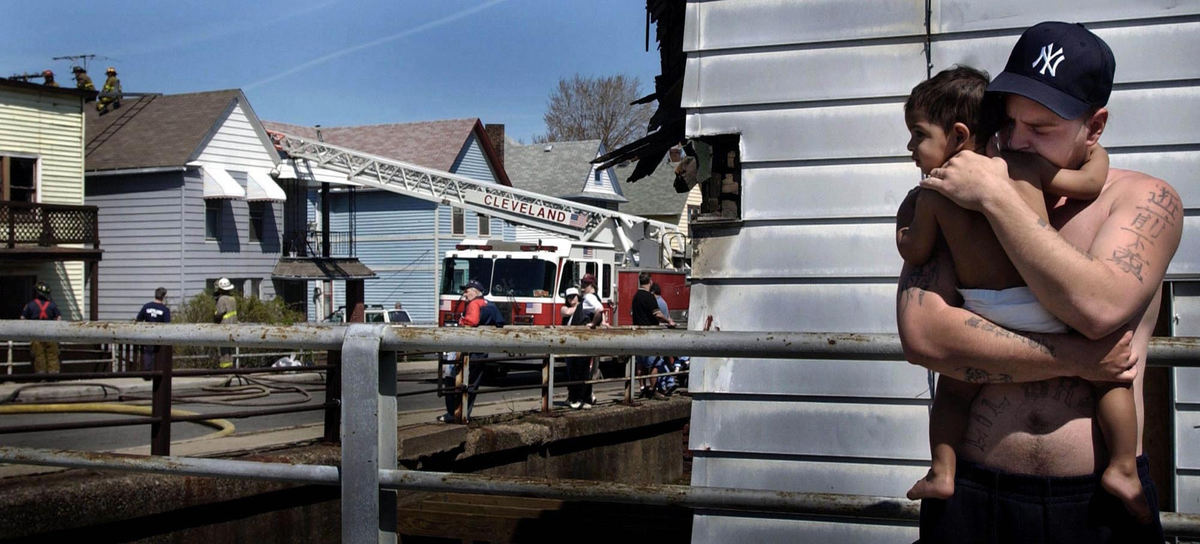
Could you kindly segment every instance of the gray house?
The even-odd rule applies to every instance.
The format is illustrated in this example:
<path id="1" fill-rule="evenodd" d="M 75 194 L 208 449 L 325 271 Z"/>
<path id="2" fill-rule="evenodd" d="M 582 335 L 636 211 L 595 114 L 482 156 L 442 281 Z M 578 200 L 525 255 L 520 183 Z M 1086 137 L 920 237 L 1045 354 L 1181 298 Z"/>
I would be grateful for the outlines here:
<path id="1" fill-rule="evenodd" d="M 210 286 L 220 277 L 229 277 L 244 295 L 270 299 L 277 293 L 270 277 L 281 252 L 282 204 L 288 197 L 271 176 L 279 158 L 243 93 L 237 89 L 197 93 L 127 97 L 120 108 L 101 115 L 94 111 L 87 111 L 85 155 L 85 203 L 98 207 L 99 227 L 106 240 L 106 256 L 100 266 L 99 317 L 103 320 L 131 320 L 156 287 L 167 287 L 172 308 Z"/>
<path id="2" fill-rule="evenodd" d="M 576 141 L 554 142 L 524 145 L 511 141 L 505 143 L 505 168 L 514 187 L 606 209 L 617 210 L 619 206 L 630 201 L 623 194 L 612 168 L 598 169 L 590 162 L 605 151 L 599 139 Z M 527 241 L 548 236 L 546 232 L 529 227 L 517 226 L 516 235 L 518 240 Z"/>

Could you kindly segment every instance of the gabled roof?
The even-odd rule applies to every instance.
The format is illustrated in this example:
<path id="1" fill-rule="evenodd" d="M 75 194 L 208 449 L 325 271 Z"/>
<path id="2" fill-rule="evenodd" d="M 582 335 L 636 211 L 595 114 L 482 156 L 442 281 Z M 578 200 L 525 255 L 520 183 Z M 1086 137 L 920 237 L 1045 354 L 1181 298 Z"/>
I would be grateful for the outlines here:
<path id="1" fill-rule="evenodd" d="M 676 215 L 683 212 L 689 193 L 679 193 L 674 190 L 673 185 L 675 176 L 673 166 L 665 161 L 665 156 L 650 175 L 634 183 L 622 182 L 622 190 L 629 202 L 620 206 L 620 212 L 645 217 L 653 216 Z M 628 179 L 635 168 L 634 163 L 628 162 L 614 166 L 618 180 Z"/>
<path id="2" fill-rule="evenodd" d="M 591 197 L 582 193 L 592 171 L 591 161 L 598 155 L 601 147 L 601 139 L 545 143 L 528 145 L 510 144 L 505 148 L 505 164 L 514 182 L 515 187 L 554 197 Z"/>
<path id="3" fill-rule="evenodd" d="M 335 127 L 320 127 L 321 140 L 329 144 L 425 167 L 449 172 L 468 142 L 470 136 L 475 136 L 494 170 L 500 184 L 511 186 L 508 176 L 479 118 L 461 119 L 406 123 Z M 317 131 L 315 127 L 268 121 L 263 121 L 266 130 L 281 132 L 302 138 L 317 140 Z"/>
<path id="4" fill-rule="evenodd" d="M 120 108 L 101 115 L 93 108 L 85 108 L 86 128 L 86 143 L 85 170 L 89 172 L 113 170 L 184 166 L 196 157 L 236 104 L 240 103 L 251 124 L 257 124 L 257 120 L 244 95 L 237 89 L 170 95 L 147 95 L 123 98 Z M 270 149 L 265 133 L 260 133 L 265 148 Z"/>

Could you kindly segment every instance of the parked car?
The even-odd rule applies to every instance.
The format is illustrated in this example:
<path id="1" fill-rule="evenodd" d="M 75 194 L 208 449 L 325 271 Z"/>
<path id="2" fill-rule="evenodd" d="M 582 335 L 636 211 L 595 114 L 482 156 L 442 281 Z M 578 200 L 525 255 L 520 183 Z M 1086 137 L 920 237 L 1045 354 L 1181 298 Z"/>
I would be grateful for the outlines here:
<path id="1" fill-rule="evenodd" d="M 365 310 L 365 323 L 384 323 L 399 326 L 406 326 L 412 324 L 412 319 L 406 310 L 400 309 L 386 309 L 381 305 L 366 305 Z M 328 323 L 346 323 L 346 308 L 342 305 L 324 320 Z"/>

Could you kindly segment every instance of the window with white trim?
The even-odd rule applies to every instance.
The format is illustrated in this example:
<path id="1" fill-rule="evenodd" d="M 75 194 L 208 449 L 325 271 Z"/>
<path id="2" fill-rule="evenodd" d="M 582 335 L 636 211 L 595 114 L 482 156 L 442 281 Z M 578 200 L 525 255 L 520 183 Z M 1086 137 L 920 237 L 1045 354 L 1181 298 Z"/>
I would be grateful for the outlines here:
<path id="1" fill-rule="evenodd" d="M 18 202 L 25 202 L 34 203 L 38 202 L 37 193 L 37 173 L 38 159 L 33 157 L 25 157 L 0 155 L 0 200 Z"/>
<path id="2" fill-rule="evenodd" d="M 455 207 L 456 208 L 452 208 L 452 236 L 465 236 L 465 215 L 463 209 Z"/>
<path id="3" fill-rule="evenodd" d="M 478 226 L 478 236 L 481 238 L 485 238 L 490 236 L 490 218 L 484 214 L 477 214 Z"/>

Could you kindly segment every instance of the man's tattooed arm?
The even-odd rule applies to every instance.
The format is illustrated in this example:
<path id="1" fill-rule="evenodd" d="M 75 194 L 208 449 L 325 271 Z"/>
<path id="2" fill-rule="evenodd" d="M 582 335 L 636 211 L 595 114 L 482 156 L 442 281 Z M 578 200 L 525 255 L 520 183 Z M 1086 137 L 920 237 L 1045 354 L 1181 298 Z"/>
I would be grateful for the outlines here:
<path id="1" fill-rule="evenodd" d="M 1028 346 L 1052 357 L 1056 354 L 1053 345 L 1048 342 L 1045 335 L 1034 333 L 1026 333 L 1016 332 L 1006 329 L 977 316 L 972 316 L 967 319 L 965 323 L 969 327 L 981 330 L 998 337 L 1011 338 L 1019 340 Z"/>

